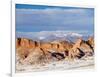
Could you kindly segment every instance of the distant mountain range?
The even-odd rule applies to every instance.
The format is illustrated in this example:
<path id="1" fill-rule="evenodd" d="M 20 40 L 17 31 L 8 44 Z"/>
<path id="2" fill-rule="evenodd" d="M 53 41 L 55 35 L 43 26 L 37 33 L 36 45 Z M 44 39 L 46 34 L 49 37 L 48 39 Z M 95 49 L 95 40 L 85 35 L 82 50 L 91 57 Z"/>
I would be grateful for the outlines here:
<path id="1" fill-rule="evenodd" d="M 61 40 L 65 40 L 72 41 L 72 42 L 76 40 L 77 38 L 81 38 L 85 40 L 89 39 L 87 38 L 94 35 L 92 34 L 90 34 L 83 32 L 78 33 L 80 32 L 75 32 L 61 31 L 42 31 L 40 32 L 16 32 L 16 38 L 20 37 L 23 38 L 29 38 L 33 40 L 37 40 L 46 41 Z"/>

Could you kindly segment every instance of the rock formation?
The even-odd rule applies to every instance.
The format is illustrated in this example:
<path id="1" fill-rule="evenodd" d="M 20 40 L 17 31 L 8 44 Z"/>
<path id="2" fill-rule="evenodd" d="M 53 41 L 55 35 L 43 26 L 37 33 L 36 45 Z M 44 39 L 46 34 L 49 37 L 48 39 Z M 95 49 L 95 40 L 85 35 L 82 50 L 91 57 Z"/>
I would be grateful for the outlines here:
<path id="1" fill-rule="evenodd" d="M 78 38 L 76 42 L 72 43 L 68 41 L 64 40 L 57 41 L 57 40 L 50 42 L 34 41 L 30 39 L 24 38 L 17 38 L 16 41 L 16 54 L 18 58 L 19 56 L 19 60 L 17 61 L 19 61 L 23 64 L 30 64 L 43 63 L 48 62 L 52 60 L 61 60 L 67 58 L 70 60 L 71 59 L 73 59 L 78 58 L 78 59 L 86 55 L 87 56 L 92 56 L 94 51 L 94 41 L 93 37 L 91 37 L 86 41 L 81 38 L 79 40 Z"/>

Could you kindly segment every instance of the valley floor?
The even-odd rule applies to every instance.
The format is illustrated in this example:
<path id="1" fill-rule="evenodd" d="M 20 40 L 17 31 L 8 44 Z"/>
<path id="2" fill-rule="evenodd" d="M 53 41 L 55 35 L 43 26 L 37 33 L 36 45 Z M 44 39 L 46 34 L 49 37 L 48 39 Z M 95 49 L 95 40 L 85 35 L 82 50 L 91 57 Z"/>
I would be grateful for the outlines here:
<path id="1" fill-rule="evenodd" d="M 88 69 L 94 69 L 94 62 L 95 64 L 94 60 L 94 56 L 90 56 L 92 57 L 87 57 L 80 59 L 79 59 L 72 61 L 63 60 L 61 61 L 52 62 L 44 64 L 36 65 L 38 64 L 34 65 L 26 65 L 16 64 L 16 73 L 25 72 L 38 72 L 47 71 L 51 71 L 55 70 L 59 71 L 63 70 L 61 71 L 66 70 L 75 70 L 79 69 L 77 70 Z"/>

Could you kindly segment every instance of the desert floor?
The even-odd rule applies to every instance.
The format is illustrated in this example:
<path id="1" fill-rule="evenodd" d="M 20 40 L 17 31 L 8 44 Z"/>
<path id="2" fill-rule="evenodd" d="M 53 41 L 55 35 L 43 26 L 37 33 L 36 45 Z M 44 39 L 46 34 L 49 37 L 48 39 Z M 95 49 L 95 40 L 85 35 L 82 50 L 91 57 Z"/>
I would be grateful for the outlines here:
<path id="1" fill-rule="evenodd" d="M 16 64 L 16 73 L 27 72 L 35 72 L 50 71 L 55 71 L 53 70 L 57 71 L 55 70 L 59 71 L 57 70 L 61 71 L 65 70 L 63 71 L 68 70 L 77 70 L 90 69 L 94 69 L 94 62 L 95 64 L 94 60 L 94 56 L 90 56 L 92 57 L 87 57 L 80 59 L 79 59 L 72 61 L 63 60 L 61 61 L 52 62 L 44 64 L 40 64 L 36 65 L 38 64 L 32 65 L 28 65 Z"/>

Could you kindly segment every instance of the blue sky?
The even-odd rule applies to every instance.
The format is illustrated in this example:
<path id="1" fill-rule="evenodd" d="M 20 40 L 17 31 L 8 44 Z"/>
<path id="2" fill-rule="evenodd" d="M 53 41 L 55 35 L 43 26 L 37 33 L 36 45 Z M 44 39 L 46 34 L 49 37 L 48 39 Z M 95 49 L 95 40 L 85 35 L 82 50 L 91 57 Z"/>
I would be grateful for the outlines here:
<path id="1" fill-rule="evenodd" d="M 36 5 L 32 5 L 20 4 L 16 4 L 16 31 L 19 32 L 30 32 L 47 31 L 55 31 L 59 30 L 64 31 L 81 31 L 93 33 L 94 27 L 94 9 L 92 8 L 85 8 L 69 7 L 54 6 L 50 6 Z"/>

